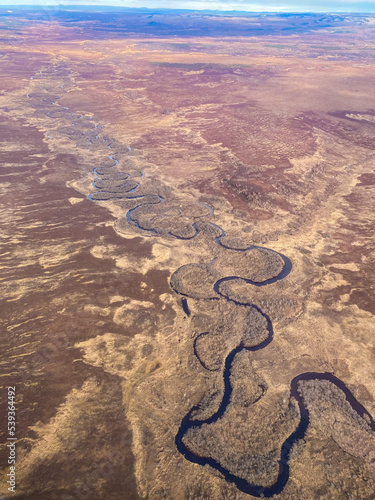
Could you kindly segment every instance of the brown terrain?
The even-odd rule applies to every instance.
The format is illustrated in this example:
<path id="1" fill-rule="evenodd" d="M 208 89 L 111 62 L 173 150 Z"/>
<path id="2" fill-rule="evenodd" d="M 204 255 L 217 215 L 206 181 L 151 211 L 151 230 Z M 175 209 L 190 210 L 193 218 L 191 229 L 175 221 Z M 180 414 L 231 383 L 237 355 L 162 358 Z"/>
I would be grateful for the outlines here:
<path id="1" fill-rule="evenodd" d="M 97 15 L 70 22 L 64 17 L 0 11 L 0 72 L 1 326 L 1 497 L 22 500 L 102 500 L 106 499 L 240 500 L 263 496 L 284 499 L 373 499 L 375 495 L 375 252 L 375 56 L 375 17 L 335 16 L 325 18 L 237 17 L 166 15 L 129 17 L 126 30 Z M 16 493 L 8 492 L 7 389 L 16 387 Z M 277 491 L 272 489 L 286 469 L 279 453 L 302 422 L 307 428 L 288 448 L 286 481 Z M 316 374 L 331 374 L 321 381 Z"/>

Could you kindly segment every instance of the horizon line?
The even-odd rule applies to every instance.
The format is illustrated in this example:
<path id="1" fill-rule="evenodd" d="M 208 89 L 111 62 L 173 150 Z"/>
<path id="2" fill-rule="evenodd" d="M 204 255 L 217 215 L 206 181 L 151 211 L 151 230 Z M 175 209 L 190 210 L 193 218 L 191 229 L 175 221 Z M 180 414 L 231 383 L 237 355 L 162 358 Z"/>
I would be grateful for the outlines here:
<path id="1" fill-rule="evenodd" d="M 101 8 L 106 9 L 137 10 L 154 12 L 161 11 L 179 11 L 199 13 L 201 12 L 210 13 L 216 13 L 227 14 L 231 13 L 246 14 L 324 14 L 328 15 L 331 14 L 374 15 L 375 13 L 370 11 L 332 10 L 289 10 L 289 8 L 281 8 L 277 10 L 254 10 L 250 11 L 238 10 L 206 9 L 191 9 L 183 8 L 161 7 L 157 8 L 147 7 L 136 7 L 116 5 L 100 4 L 84 4 L 80 3 L 64 4 L 55 2 L 39 4 L 24 3 L 14 4 L 2 4 L 0 1 L 0 9 L 16 10 L 20 7 L 45 9 L 43 8 L 54 8 L 54 10 L 62 10 L 74 8 L 84 9 L 88 9 L 92 8 L 97 10 Z"/>

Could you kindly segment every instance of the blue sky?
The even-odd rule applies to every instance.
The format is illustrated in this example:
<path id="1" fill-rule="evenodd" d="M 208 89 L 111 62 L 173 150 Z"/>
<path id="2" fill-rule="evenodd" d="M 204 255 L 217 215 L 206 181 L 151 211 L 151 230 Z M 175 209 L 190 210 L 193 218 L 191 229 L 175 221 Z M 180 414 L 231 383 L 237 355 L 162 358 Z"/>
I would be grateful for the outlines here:
<path id="1" fill-rule="evenodd" d="M 257 11 L 304 12 L 375 12 L 375 0 L 363 0 L 359 1 L 347 0 L 316 0 L 312 1 L 304 0 L 195 0 L 89 0 L 0 0 L 0 5 L 38 5 L 42 6 L 49 5 L 99 5 L 133 7 L 162 8 L 173 8 L 198 10 L 201 9 L 220 10 Z"/>

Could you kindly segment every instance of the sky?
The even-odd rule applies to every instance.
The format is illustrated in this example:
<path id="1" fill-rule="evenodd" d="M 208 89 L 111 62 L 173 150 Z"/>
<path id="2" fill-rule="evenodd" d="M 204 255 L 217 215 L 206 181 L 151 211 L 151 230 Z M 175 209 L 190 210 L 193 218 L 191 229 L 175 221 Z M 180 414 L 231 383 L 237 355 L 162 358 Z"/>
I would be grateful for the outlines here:
<path id="1" fill-rule="evenodd" d="M 260 12 L 264 11 L 273 12 L 367 12 L 365 13 L 375 12 L 375 0 L 362 0 L 358 1 L 348 0 L 250 0 L 138 0 L 0 0 L 0 5 L 38 5 L 43 6 L 52 5 L 56 6 L 61 5 L 67 6 L 72 5 L 99 5 L 129 7 L 160 8 L 187 9 L 192 10 L 202 10 L 206 9 L 213 10 L 230 11 L 235 10 L 239 11 Z"/>

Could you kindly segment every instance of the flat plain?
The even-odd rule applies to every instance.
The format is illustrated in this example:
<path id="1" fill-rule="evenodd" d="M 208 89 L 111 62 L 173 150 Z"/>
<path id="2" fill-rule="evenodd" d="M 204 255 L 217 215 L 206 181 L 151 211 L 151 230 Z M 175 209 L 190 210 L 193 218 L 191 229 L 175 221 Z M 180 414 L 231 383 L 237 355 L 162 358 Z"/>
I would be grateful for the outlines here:
<path id="1" fill-rule="evenodd" d="M 26 500 L 126 499 L 227 500 L 267 497 L 286 499 L 371 499 L 375 497 L 375 307 L 374 292 L 375 270 L 375 96 L 375 17 L 354 15 L 213 15 L 181 12 L 97 11 L 0 10 L 0 167 L 1 365 L 2 497 Z M 15 495 L 7 490 L 6 387 L 17 387 L 17 483 Z"/>

